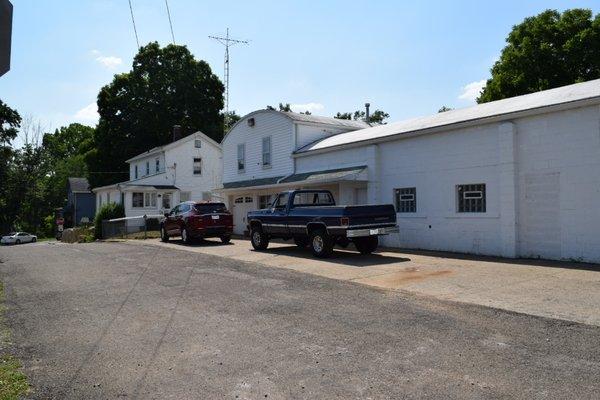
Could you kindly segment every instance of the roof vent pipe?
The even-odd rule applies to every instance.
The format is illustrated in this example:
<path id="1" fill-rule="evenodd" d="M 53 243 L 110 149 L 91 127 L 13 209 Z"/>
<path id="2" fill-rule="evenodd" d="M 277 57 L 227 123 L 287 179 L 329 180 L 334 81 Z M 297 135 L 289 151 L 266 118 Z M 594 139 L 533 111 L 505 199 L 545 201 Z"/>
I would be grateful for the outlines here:
<path id="1" fill-rule="evenodd" d="M 172 141 L 174 142 L 182 138 L 181 133 L 181 126 L 179 125 L 175 125 L 173 126 L 172 135 Z"/>
<path id="2" fill-rule="evenodd" d="M 370 123 L 370 103 L 365 103 L 366 112 L 365 121 L 366 123 Z"/>

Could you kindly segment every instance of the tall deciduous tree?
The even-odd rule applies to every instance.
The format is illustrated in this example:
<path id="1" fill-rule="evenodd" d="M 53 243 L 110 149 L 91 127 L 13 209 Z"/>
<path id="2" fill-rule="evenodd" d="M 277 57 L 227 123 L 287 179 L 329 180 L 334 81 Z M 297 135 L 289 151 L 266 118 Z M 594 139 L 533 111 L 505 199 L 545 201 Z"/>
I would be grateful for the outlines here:
<path id="1" fill-rule="evenodd" d="M 13 154 L 11 143 L 16 137 L 21 121 L 19 113 L 8 106 L 0 99 L 0 233 L 9 229 L 14 215 L 9 208 L 13 206 L 9 195 L 10 191 L 9 178 L 10 165 Z"/>
<path id="2" fill-rule="evenodd" d="M 222 139 L 224 130 L 222 109 L 224 86 L 206 62 L 195 59 L 185 46 L 169 45 L 162 48 L 155 42 L 142 47 L 134 59 L 132 70 L 127 73 L 116 75 L 110 84 L 102 88 L 98 96 L 98 110 L 100 117 L 94 139 L 95 149 L 89 152 L 87 156 L 91 184 L 95 186 L 117 182 L 128 178 L 125 160 L 150 148 L 168 143 L 171 139 L 172 125 L 180 125 L 184 136 L 199 130 L 218 142 Z"/>
<path id="3" fill-rule="evenodd" d="M 513 27 L 507 39 L 507 45 L 502 51 L 501 56 L 491 70 L 492 76 L 487 82 L 477 101 L 481 103 L 534 92 L 584 81 L 600 78 L 600 13 L 594 17 L 591 10 L 583 9 L 573 9 L 562 12 L 547 10 L 536 16 L 527 18 L 521 23 Z"/>
<path id="4" fill-rule="evenodd" d="M 387 124 L 386 120 L 389 118 L 389 114 L 381 110 L 375 110 L 369 117 L 369 121 L 366 121 L 366 112 L 359 110 L 353 113 L 347 112 L 341 113 L 339 112 L 333 117 L 337 119 L 356 120 L 362 120 L 371 124 L 378 125 Z"/>

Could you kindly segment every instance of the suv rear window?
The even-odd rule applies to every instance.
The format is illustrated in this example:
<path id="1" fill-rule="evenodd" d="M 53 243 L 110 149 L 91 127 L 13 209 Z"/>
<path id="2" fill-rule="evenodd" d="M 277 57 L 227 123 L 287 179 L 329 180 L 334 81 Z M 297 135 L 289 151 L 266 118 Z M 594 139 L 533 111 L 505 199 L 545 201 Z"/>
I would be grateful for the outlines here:
<path id="1" fill-rule="evenodd" d="M 196 204 L 194 207 L 197 212 L 201 214 L 219 213 L 227 211 L 226 207 L 224 203 L 209 203 L 207 204 Z"/>

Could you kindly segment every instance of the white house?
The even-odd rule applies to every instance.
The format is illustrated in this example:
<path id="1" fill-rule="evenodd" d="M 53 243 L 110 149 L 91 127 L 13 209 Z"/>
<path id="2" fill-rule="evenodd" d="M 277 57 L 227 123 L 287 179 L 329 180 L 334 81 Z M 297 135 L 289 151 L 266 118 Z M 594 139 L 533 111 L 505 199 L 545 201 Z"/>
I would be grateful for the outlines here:
<path id="1" fill-rule="evenodd" d="M 245 116 L 235 124 L 222 141 L 223 151 L 223 188 L 221 192 L 234 216 L 234 232 L 240 234 L 244 232 L 246 224 L 245 218 L 248 211 L 259 208 L 265 208 L 269 203 L 272 195 L 285 188 L 300 187 L 319 187 L 331 189 L 336 197 L 345 188 L 359 196 L 366 196 L 366 174 L 363 168 L 339 169 L 335 167 L 329 168 L 333 171 L 321 171 L 315 174 L 296 174 L 294 152 L 311 143 L 333 135 L 365 128 L 370 126 L 363 122 L 338 119 L 271 110 L 259 110 Z"/>
<path id="2" fill-rule="evenodd" d="M 210 200 L 216 197 L 215 189 L 221 187 L 222 175 L 222 152 L 220 144 L 200 132 L 193 134 L 165 145 L 154 148 L 127 160 L 130 167 L 130 180 L 116 184 L 95 188 L 97 209 L 109 202 L 123 203 L 127 217 L 149 215 L 159 215 L 170 209 L 179 202 L 191 200 L 195 201 Z"/>
<path id="3" fill-rule="evenodd" d="M 295 151 L 293 165 L 287 169 L 297 176 L 314 176 L 330 170 L 357 172 L 357 182 L 366 181 L 366 198 L 369 203 L 392 203 L 396 205 L 400 233 L 384 238 L 384 245 L 408 248 L 429 249 L 511 257 L 533 257 L 600 262 L 600 79 L 376 127 L 334 135 L 306 145 Z M 337 195 L 342 202 L 364 202 L 364 197 L 347 192 Z M 226 182 L 230 182 L 236 171 L 226 164 Z M 235 157 L 236 151 L 226 147 L 225 160 Z M 260 141 L 262 134 L 256 133 L 256 140 Z M 287 158 L 288 148 L 282 154 Z"/>

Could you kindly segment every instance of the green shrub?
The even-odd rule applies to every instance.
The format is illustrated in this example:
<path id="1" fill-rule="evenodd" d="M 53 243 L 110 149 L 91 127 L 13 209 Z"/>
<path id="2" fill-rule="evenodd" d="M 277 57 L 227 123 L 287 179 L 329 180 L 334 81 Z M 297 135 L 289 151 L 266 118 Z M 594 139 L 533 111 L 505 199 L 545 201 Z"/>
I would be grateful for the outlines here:
<path id="1" fill-rule="evenodd" d="M 125 217 L 125 213 L 123 205 L 115 203 L 109 203 L 104 205 L 100 208 L 96 214 L 94 222 L 94 234 L 95 238 L 100 239 L 102 238 L 102 221 L 105 220 Z"/>

